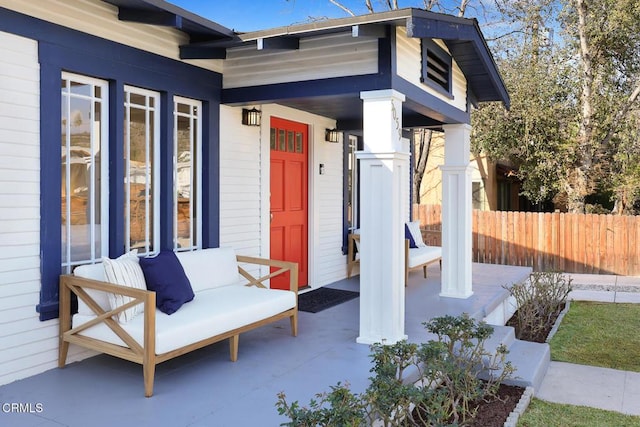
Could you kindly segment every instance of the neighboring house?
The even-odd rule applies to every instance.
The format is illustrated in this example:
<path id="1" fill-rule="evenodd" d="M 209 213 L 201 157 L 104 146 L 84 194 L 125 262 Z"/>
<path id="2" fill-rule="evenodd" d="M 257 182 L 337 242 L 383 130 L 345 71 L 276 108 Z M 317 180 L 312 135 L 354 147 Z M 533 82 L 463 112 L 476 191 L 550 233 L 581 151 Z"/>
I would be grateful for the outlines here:
<path id="1" fill-rule="evenodd" d="M 473 209 L 499 211 L 524 211 L 537 210 L 527 199 L 520 195 L 520 181 L 516 175 L 516 171 L 505 162 L 493 162 L 483 153 L 479 155 L 470 154 L 470 165 L 472 188 L 472 203 Z M 441 132 L 433 132 L 426 168 L 421 185 L 420 204 L 434 204 L 438 205 L 442 203 L 442 175 L 439 168 L 444 162 L 445 147 L 444 136 Z"/>
<path id="2" fill-rule="evenodd" d="M 384 283 L 403 299 L 401 235 L 409 204 L 409 151 L 405 128 L 442 125 L 447 135 L 449 185 L 443 204 L 451 212 L 449 229 L 443 232 L 443 295 L 462 297 L 470 296 L 470 211 L 457 203 L 466 192 L 470 105 L 485 101 L 510 101 L 476 21 L 412 9 L 241 34 L 160 0 L 65 0 L 33 1 L 0 0 L 0 325 L 0 385 L 56 367 L 58 340 L 58 277 L 77 265 L 117 256 L 135 248 L 140 255 L 153 255 L 161 249 L 188 250 L 231 245 L 238 253 L 293 260 L 300 264 L 300 286 L 320 287 L 346 277 L 345 241 L 350 194 L 358 193 L 359 213 L 354 225 L 376 233 L 363 234 L 362 281 L 379 278 L 375 285 L 361 288 L 361 316 L 373 313 L 393 320 L 392 339 L 402 336 L 404 313 L 400 305 L 391 308 L 367 293 Z M 376 326 L 361 322 L 362 342 L 376 338 Z M 349 187 L 348 170 L 358 167 L 357 191 Z M 72 347 L 69 357 L 75 361 L 90 355 Z M 255 111 L 260 111 L 261 126 L 250 126 Z M 342 134 L 336 141 L 327 130 L 336 129 Z M 362 153 L 349 151 L 360 145 Z"/>

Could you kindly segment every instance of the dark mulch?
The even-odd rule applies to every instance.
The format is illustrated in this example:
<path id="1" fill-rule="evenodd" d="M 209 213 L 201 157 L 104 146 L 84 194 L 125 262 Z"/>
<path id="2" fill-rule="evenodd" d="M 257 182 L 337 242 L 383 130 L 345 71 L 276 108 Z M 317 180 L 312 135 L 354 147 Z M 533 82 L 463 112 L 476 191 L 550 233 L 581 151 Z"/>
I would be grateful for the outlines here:
<path id="1" fill-rule="evenodd" d="M 470 425 L 476 427 L 484 427 L 503 426 L 508 417 L 518 403 L 524 391 L 522 387 L 510 386 L 501 384 L 496 397 L 488 401 L 481 402 L 478 406 L 478 411 L 473 421 Z"/>
<path id="2" fill-rule="evenodd" d="M 554 325 L 564 306 L 550 317 L 544 328 L 539 331 L 535 333 L 531 331 L 521 331 L 518 325 L 517 318 L 518 312 L 516 311 L 512 317 L 507 321 L 506 326 L 510 326 L 515 328 L 515 334 L 518 339 L 532 342 L 545 343 L 548 336 Z"/>
<path id="3" fill-rule="evenodd" d="M 502 427 L 511 413 L 518 403 L 525 389 L 520 387 L 501 384 L 496 395 L 496 396 L 479 401 L 471 409 L 477 408 L 476 416 L 471 423 L 465 425 L 473 427 Z"/>

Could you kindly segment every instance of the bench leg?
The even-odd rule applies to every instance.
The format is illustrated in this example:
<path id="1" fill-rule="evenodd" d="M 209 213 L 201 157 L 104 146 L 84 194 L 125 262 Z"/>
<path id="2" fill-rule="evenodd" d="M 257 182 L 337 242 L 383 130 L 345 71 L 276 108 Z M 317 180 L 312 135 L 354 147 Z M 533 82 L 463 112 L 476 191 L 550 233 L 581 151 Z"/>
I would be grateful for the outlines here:
<path id="1" fill-rule="evenodd" d="M 145 388 L 145 397 L 151 397 L 153 394 L 154 383 L 155 369 L 155 363 L 144 363 L 143 366 L 144 388 Z"/>
<path id="2" fill-rule="evenodd" d="M 230 352 L 230 359 L 232 362 L 236 362 L 238 358 L 239 336 L 240 335 L 234 335 L 229 338 Z"/>
<path id="3" fill-rule="evenodd" d="M 67 354 L 68 354 L 69 343 L 61 339 L 60 338 L 59 346 L 59 350 L 58 367 L 61 368 L 65 367 L 66 363 Z"/>
<path id="4" fill-rule="evenodd" d="M 405 268 L 405 287 L 409 286 L 408 285 L 408 280 L 409 272 L 408 268 Z"/>
<path id="5" fill-rule="evenodd" d="M 297 327 L 298 325 L 297 312 L 290 317 L 291 329 L 292 336 L 297 336 L 298 332 Z"/>
<path id="6" fill-rule="evenodd" d="M 423 267 L 424 275 L 425 280 L 427 277 L 427 266 L 426 263 Z"/>

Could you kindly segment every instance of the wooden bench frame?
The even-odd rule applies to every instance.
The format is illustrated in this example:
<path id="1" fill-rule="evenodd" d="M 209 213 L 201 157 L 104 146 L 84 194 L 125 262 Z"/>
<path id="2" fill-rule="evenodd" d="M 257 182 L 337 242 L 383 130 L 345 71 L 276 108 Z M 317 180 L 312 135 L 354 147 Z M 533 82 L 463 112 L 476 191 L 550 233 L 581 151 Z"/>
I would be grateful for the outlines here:
<path id="1" fill-rule="evenodd" d="M 255 278 L 239 265 L 238 269 L 240 274 L 250 282 L 244 286 L 256 286 L 262 288 L 269 288 L 262 282 L 290 271 L 290 290 L 296 293 L 296 306 L 270 317 L 208 338 L 162 354 L 155 354 L 156 302 L 156 294 L 152 291 L 144 290 L 68 275 L 60 275 L 59 334 L 59 352 L 58 367 L 63 368 L 66 362 L 69 344 L 73 344 L 143 365 L 145 397 L 152 397 L 156 365 L 163 362 L 228 338 L 230 347 L 230 360 L 236 362 L 238 355 L 239 334 L 281 319 L 289 317 L 292 336 L 297 336 L 298 316 L 297 302 L 298 284 L 298 263 L 243 256 L 237 256 L 238 263 L 256 264 L 280 269 L 259 278 Z M 142 345 L 123 329 L 119 322 L 113 319 L 116 314 L 138 304 L 144 304 L 144 337 Z M 109 311 L 104 311 L 96 301 L 84 289 L 90 289 L 123 295 L 133 298 L 131 302 Z M 72 329 L 71 306 L 71 293 L 77 295 L 94 313 L 98 317 Z M 80 332 L 100 323 L 107 325 L 128 347 L 117 345 L 81 335 Z"/>

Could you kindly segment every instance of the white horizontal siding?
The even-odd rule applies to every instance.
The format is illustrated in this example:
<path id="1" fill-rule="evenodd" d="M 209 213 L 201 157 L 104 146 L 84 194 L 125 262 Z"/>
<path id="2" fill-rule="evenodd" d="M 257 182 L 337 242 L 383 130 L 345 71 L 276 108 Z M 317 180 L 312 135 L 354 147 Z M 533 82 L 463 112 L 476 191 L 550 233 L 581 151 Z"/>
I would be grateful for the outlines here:
<path id="1" fill-rule="evenodd" d="M 420 81 L 422 68 L 421 43 L 419 38 L 415 38 L 407 37 L 406 28 L 402 27 L 397 27 L 396 31 L 397 63 L 397 74 L 409 82 L 416 86 L 463 111 L 466 111 L 467 101 L 467 86 L 465 77 L 454 59 L 453 61 L 452 80 L 452 91 L 453 99 L 448 98 L 437 91 L 424 84 Z M 434 40 L 438 45 L 448 52 L 446 45 L 441 40 Z"/>
<path id="2" fill-rule="evenodd" d="M 322 175 L 317 174 L 318 166 L 314 169 L 315 183 L 314 188 L 316 192 L 315 198 L 318 229 L 315 260 L 317 264 L 315 269 L 317 286 L 324 286 L 346 277 L 346 258 L 342 253 L 342 242 L 343 192 L 343 143 L 328 143 L 324 141 L 324 128 L 320 128 L 315 137 L 321 141 L 316 144 L 316 157 L 315 164 L 324 163 L 326 172 Z"/>
<path id="3" fill-rule="evenodd" d="M 261 211 L 260 207 L 261 193 L 261 178 L 260 174 L 261 154 L 259 128 L 241 125 L 241 109 L 222 105 L 220 113 L 220 121 L 225 126 L 221 126 L 220 139 L 220 245 L 233 247 L 238 254 L 256 256 L 267 256 L 261 253 Z"/>
<path id="4" fill-rule="evenodd" d="M 37 58 L 37 44 L 33 41 L 0 32 L 0 114 L 0 206 L 4 206 L 0 213 L 0 343 L 0 383 L 4 383 L 3 378 L 14 377 L 18 371 L 31 368 L 25 360 L 48 349 L 38 348 L 37 342 L 27 339 L 17 344 L 15 336 L 20 332 L 25 332 L 25 328 L 16 326 L 27 324 L 30 332 L 39 326 L 35 306 L 39 302 L 40 278 L 38 250 L 33 254 L 33 247 L 39 247 L 39 154 L 37 142 L 39 123 L 39 68 Z M 24 147 L 22 142 L 25 135 L 29 136 Z M 55 338 L 57 334 L 53 333 L 46 338 Z"/>
<path id="5" fill-rule="evenodd" d="M 186 34 L 172 28 L 127 22 L 118 20 L 118 8 L 102 1 L 96 0 L 38 0 L 34 1 L 16 0 L 0 0 L 0 6 L 50 22 L 116 42 L 173 59 L 179 60 L 179 46 L 190 42 Z M 220 71 L 222 66 L 220 60 L 187 60 L 186 62 L 209 70 Z"/>
<path id="6" fill-rule="evenodd" d="M 39 73 L 36 41 L 0 32 L 0 385 L 51 369 L 57 365 L 58 320 L 39 322 L 36 306 L 39 302 L 40 282 L 40 222 Z M 73 348 L 70 353 L 70 360 L 77 360 L 90 354 Z M 41 2 L 9 2 L 15 6 Z M 4 5 L 8 2 L 1 0 L 0 5 Z"/>
<path id="7" fill-rule="evenodd" d="M 378 41 L 374 38 L 355 38 L 348 34 L 336 34 L 305 39 L 301 39 L 299 49 L 283 51 L 271 50 L 258 51 L 255 46 L 229 49 L 224 66 L 223 84 L 224 88 L 230 88 L 298 81 L 305 81 L 317 79 L 378 73 Z"/>

